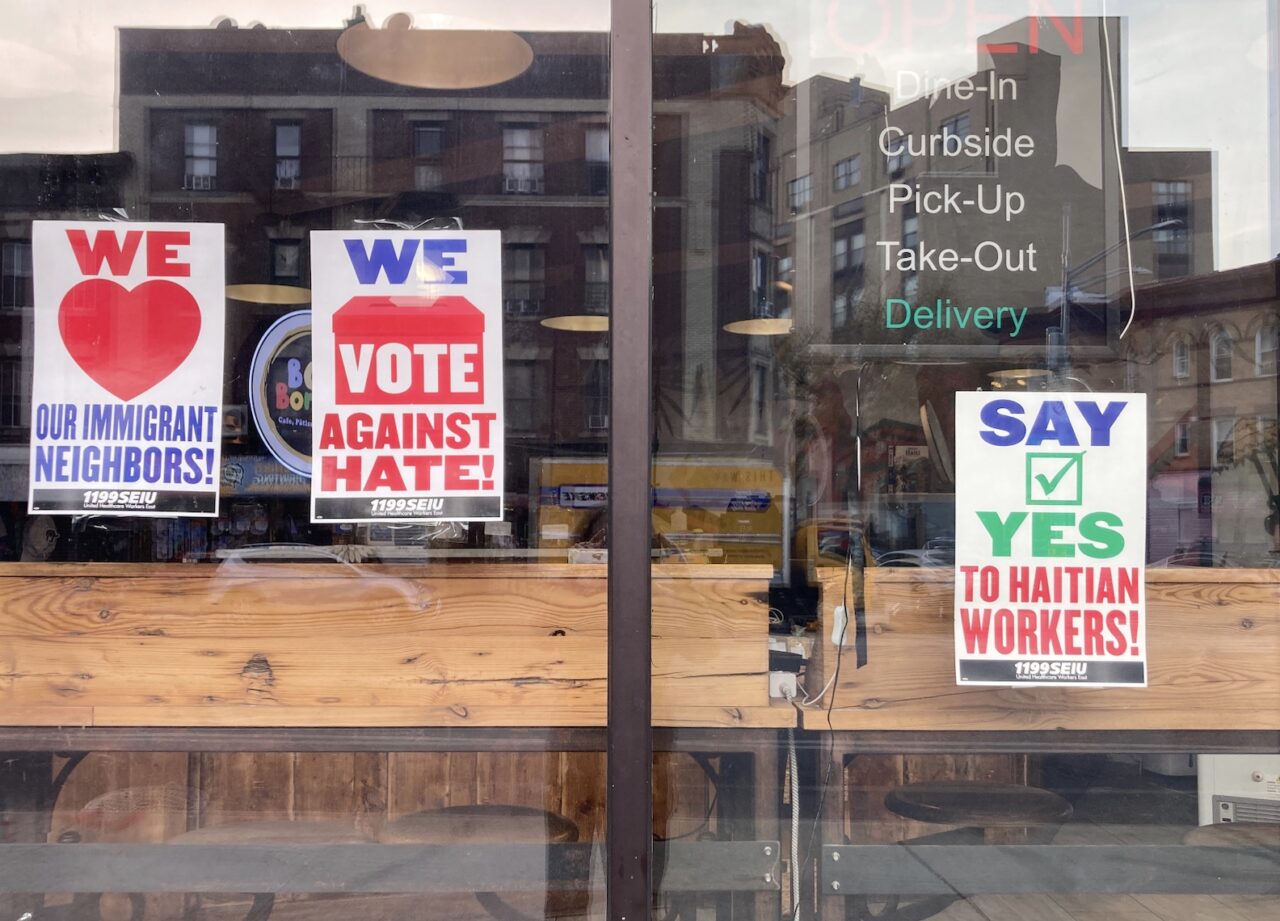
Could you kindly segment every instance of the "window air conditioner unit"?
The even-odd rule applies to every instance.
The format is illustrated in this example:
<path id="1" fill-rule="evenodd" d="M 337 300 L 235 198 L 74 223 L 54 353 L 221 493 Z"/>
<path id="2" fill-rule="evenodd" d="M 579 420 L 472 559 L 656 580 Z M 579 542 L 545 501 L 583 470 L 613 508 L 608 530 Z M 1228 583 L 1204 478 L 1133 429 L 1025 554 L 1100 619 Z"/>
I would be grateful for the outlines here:
<path id="1" fill-rule="evenodd" d="M 609 414 L 593 414 L 588 416 L 587 427 L 590 430 L 606 430 L 609 426 Z"/>
<path id="2" fill-rule="evenodd" d="M 189 190 L 213 190 L 215 187 L 216 177 L 212 175 L 195 175 L 189 174 L 184 177 L 183 188 Z"/>
<path id="3" fill-rule="evenodd" d="M 275 184 L 276 189 L 281 190 L 295 190 L 299 188 L 300 182 L 299 178 L 295 176 L 277 176 Z"/>
<path id="4" fill-rule="evenodd" d="M 531 194 L 535 194 L 540 192 L 542 187 L 542 180 L 529 178 L 522 178 L 506 177 L 504 180 L 504 191 L 508 193 Z"/>

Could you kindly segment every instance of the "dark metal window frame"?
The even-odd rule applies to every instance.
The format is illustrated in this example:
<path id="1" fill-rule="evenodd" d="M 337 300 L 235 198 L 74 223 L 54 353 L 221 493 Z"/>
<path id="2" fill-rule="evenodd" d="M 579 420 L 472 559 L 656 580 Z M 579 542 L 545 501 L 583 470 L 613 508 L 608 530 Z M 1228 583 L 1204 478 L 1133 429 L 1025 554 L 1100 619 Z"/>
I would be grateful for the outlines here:
<path id="1" fill-rule="evenodd" d="M 610 362 L 608 633 L 606 880 L 607 917 L 613 921 L 644 921 L 650 917 L 652 893 L 652 762 L 653 742 L 651 692 L 651 494 L 650 490 L 651 404 L 652 108 L 652 0 L 611 0 L 610 45 L 610 247 L 612 295 L 609 338 L 610 354 L 624 359 Z"/>

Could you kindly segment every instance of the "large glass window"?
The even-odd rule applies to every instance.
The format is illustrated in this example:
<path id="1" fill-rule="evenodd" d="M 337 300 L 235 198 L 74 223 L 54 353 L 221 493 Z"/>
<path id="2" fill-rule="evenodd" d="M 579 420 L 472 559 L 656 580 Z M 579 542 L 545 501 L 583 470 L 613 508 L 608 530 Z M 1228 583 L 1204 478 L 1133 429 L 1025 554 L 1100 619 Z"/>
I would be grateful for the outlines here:
<path id="1" fill-rule="evenodd" d="M 400 918 L 502 921 L 920 920 L 1269 918 L 1279 915 L 1280 727 L 1280 394 L 1276 372 L 1280 236 L 1276 13 L 1267 0 L 1017 0 L 885 2 L 493 0 L 402 11 L 351 2 L 68 3 L 7 9 L 0 158 L 0 915 L 17 921 Z"/>
<path id="2" fill-rule="evenodd" d="M 723 581 L 708 606 L 741 596 L 731 637 L 700 624 L 697 659 L 722 662 L 696 698 L 727 721 L 743 757 L 708 759 L 687 777 L 655 771 L 654 831 L 779 844 L 784 863 L 761 876 L 766 891 L 692 897 L 659 877 L 655 914 L 695 918 L 729 907 L 788 918 L 911 919 L 1260 917 L 1280 910 L 1269 867 L 1226 850 L 1249 841 L 1275 855 L 1280 799 L 1264 785 L 1280 772 L 1280 692 L 1271 663 L 1280 649 L 1256 630 L 1280 605 L 1274 313 L 1278 309 L 1275 108 L 1275 17 L 1266 3 L 1139 2 L 777 3 L 656 5 L 654 121 L 668 127 L 655 147 L 652 518 L 655 552 L 719 566 Z M 653 566 L 653 643 L 672 636 L 666 567 Z M 1169 83 L 1169 50 L 1218 46 L 1236 48 L 1235 64 L 1183 54 Z M 759 196 L 760 137 L 771 137 L 771 198 Z M 1232 689 L 1259 680 L 1276 701 L 1255 707 Z M 754 308 L 762 279 L 786 308 L 766 315 Z M 768 800 L 750 802 L 762 774 L 781 780 Z M 1126 600 L 1099 583 L 1124 576 Z M 1132 423 L 1090 427 L 1100 412 Z M 1108 547 L 1085 536 L 1106 521 Z M 1107 617 L 1129 632 L 1107 641 Z M 655 715 L 671 702 L 654 691 Z"/>
<path id="3" fill-rule="evenodd" d="M 536 3 L 501 9 L 447 1 L 404 13 L 343 3 L 116 5 L 81 2 L 7 11 L 6 40 L 16 56 L 0 85 L 0 603 L 0 751 L 0 915 L 13 919 L 412 918 L 604 918 L 608 597 L 606 534 L 609 391 L 609 24 L 607 3 Z M 349 508 L 312 507 L 311 492 L 338 483 Z M 542 325 L 590 314 L 594 332 Z M 32 463 L 42 444 L 61 461 Z M 688 759 L 665 746 L 659 765 Z M 672 649 L 663 672 L 683 671 Z"/>

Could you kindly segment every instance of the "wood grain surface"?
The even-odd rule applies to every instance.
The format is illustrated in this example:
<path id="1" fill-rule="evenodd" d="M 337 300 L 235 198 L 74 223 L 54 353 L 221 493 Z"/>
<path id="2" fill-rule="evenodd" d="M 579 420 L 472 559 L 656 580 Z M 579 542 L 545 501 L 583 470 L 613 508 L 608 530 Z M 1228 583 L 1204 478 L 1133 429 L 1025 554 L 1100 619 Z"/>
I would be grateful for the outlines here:
<path id="1" fill-rule="evenodd" d="M 146 566 L 14 564 L 0 565 L 0 725 L 379 726 L 601 726 L 606 710 L 607 583 L 603 566 L 481 564 L 402 567 L 241 563 L 215 566 Z M 767 567 L 698 565 L 655 567 L 653 661 L 655 723 L 676 726 L 794 726 L 791 708 L 771 706 L 767 692 Z"/>
<path id="2" fill-rule="evenodd" d="M 845 646 L 829 724 L 835 729 L 916 730 L 1156 730 L 1161 729 L 1258 730 L 1280 727 L 1280 571 L 1200 568 L 1147 570 L 1149 687 L 1141 689 L 958 687 L 955 681 L 952 632 L 953 578 L 950 569 L 867 568 L 865 590 L 868 664 L 856 669 L 851 646 Z M 822 573 L 822 637 L 809 688 L 824 687 L 834 665 L 828 638 L 831 614 L 846 593 L 843 569 Z M 804 727 L 828 729 L 827 699 L 802 715 Z"/>

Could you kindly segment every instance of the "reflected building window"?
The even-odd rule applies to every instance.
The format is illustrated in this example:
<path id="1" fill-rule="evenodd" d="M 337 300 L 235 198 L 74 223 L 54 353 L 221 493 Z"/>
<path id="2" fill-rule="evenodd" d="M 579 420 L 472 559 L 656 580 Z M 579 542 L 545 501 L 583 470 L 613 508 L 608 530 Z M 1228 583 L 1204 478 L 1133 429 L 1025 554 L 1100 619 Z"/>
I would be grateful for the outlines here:
<path id="1" fill-rule="evenodd" d="M 833 232 L 833 271 L 837 276 L 852 274 L 860 275 L 864 272 L 866 239 L 863 220 L 857 220 L 836 227 Z"/>
<path id="2" fill-rule="evenodd" d="M 32 272 L 32 252 L 31 243 L 27 241 L 5 241 L 0 249 L 0 308 L 15 309 L 31 307 L 33 303 Z"/>
<path id="3" fill-rule="evenodd" d="M 421 191 L 430 191 L 439 189 L 443 184 L 444 129 L 442 125 L 433 123 L 416 123 L 411 126 L 414 167 L 414 189 Z"/>
<path id="4" fill-rule="evenodd" d="M 753 201 L 762 204 L 768 203 L 770 198 L 770 178 L 772 147 L 773 139 L 768 133 L 760 132 L 755 139 L 755 146 L 751 168 L 751 192 Z"/>
<path id="5" fill-rule="evenodd" d="M 582 388 L 585 429 L 594 432 L 605 432 L 609 426 L 609 405 L 610 401 L 609 378 L 609 362 L 607 358 L 583 360 Z"/>
<path id="6" fill-rule="evenodd" d="M 274 125 L 275 145 L 275 189 L 290 190 L 299 188 L 301 176 L 301 125 L 294 123 L 283 123 Z"/>
<path id="7" fill-rule="evenodd" d="M 793 256 L 785 253 L 779 253 L 775 259 L 774 298 L 779 316 L 788 315 L 795 284 L 795 261 Z"/>
<path id="8" fill-rule="evenodd" d="M 545 307 L 545 267 L 546 257 L 545 248 L 539 245 L 512 244 L 505 247 L 503 253 L 503 286 L 504 308 L 506 316 L 514 318 L 537 318 L 543 315 Z"/>
<path id="9" fill-rule="evenodd" d="M 1230 334 L 1224 330 L 1220 330 L 1212 336 L 1210 346 L 1211 382 L 1225 382 L 1233 379 L 1232 356 L 1234 341 Z"/>
<path id="10" fill-rule="evenodd" d="M 912 162 L 912 156 L 907 148 L 905 140 L 898 140 L 899 148 L 886 156 L 886 168 L 890 178 L 899 178 Z"/>
<path id="11" fill-rule="evenodd" d="M 609 133 L 607 127 L 589 127 L 584 134 L 587 189 L 587 195 L 608 195 L 609 175 Z"/>
<path id="12" fill-rule="evenodd" d="M 952 137 L 963 138 L 969 134 L 970 130 L 970 117 L 968 113 L 963 113 L 941 121 L 940 130 L 943 138 Z"/>
<path id="13" fill-rule="evenodd" d="M 1177 220 L 1181 226 L 1163 228 L 1153 231 L 1152 237 L 1155 249 L 1156 272 L 1158 278 L 1172 278 L 1189 274 L 1191 267 L 1191 183 L 1187 181 L 1158 181 L 1153 183 L 1153 223 L 1157 224 Z"/>
<path id="14" fill-rule="evenodd" d="M 1174 343 L 1172 353 L 1173 373 L 1174 379 L 1187 379 L 1190 375 L 1190 346 L 1187 340 L 1179 339 Z"/>
<path id="15" fill-rule="evenodd" d="M 774 315 L 769 279 L 770 259 L 768 254 L 762 250 L 754 249 L 752 253 L 750 267 L 750 283 L 751 317 L 770 317 Z"/>
<path id="16" fill-rule="evenodd" d="M 585 277 L 583 305 L 586 313 L 603 315 L 608 313 L 610 290 L 609 246 L 605 244 L 589 244 L 583 246 L 583 256 Z"/>
<path id="17" fill-rule="evenodd" d="M 1276 325 L 1267 325 L 1257 331 L 1255 338 L 1255 374 L 1260 376 L 1277 374 L 1277 350 L 1280 337 L 1280 328 Z"/>
<path id="18" fill-rule="evenodd" d="M 751 366 L 750 387 L 751 411 L 749 436 L 754 441 L 767 443 L 772 441 L 771 407 L 771 377 L 768 362 L 753 360 Z"/>
<path id="19" fill-rule="evenodd" d="M 537 126 L 510 126 L 503 129 L 503 192 L 511 194 L 544 194 L 543 129 Z"/>
<path id="20" fill-rule="evenodd" d="M 217 188 L 217 126 L 209 123 L 190 123 L 184 126 L 184 148 L 185 158 L 183 188 L 189 190 L 213 190 Z"/>
<path id="21" fill-rule="evenodd" d="M 859 219 L 836 227 L 833 232 L 832 278 L 833 300 L 833 325 L 837 328 L 847 325 L 852 319 L 853 308 L 861 297 L 864 285 L 866 239 L 863 220 Z"/>
<path id="22" fill-rule="evenodd" d="M 788 182 L 787 188 L 789 209 L 794 213 L 804 210 L 809 206 L 812 198 L 812 175 L 804 175 Z"/>
<path id="23" fill-rule="evenodd" d="M 30 340 L 31 307 L 33 303 L 32 282 L 32 249 L 29 241 L 5 241 L 0 250 L 0 311 L 23 316 L 18 336 L 0 339 L 0 441 L 18 441 L 24 439 L 29 422 L 30 391 L 30 353 L 26 345 Z"/>
<path id="24" fill-rule="evenodd" d="M 860 155 L 855 154 L 837 162 L 833 168 L 834 176 L 834 188 L 838 191 L 852 188 L 860 182 L 861 172 Z"/>
<path id="25" fill-rule="evenodd" d="M 1175 424 L 1174 439 L 1174 454 L 1179 457 L 1184 457 L 1190 454 L 1190 422 L 1179 422 Z"/>
<path id="26" fill-rule="evenodd" d="M 833 299 L 832 308 L 832 323 L 834 328 L 840 328 L 846 326 L 850 320 L 849 298 L 847 294 L 841 293 L 836 293 Z"/>
<path id="27" fill-rule="evenodd" d="M 507 422 L 508 429 L 513 432 L 524 433 L 539 433 L 546 427 L 546 412 L 550 402 L 547 390 L 547 370 L 544 362 L 536 360 L 514 360 L 506 362 L 504 379 Z"/>
<path id="28" fill-rule="evenodd" d="M 902 228 L 901 245 L 903 250 L 917 251 L 919 244 L 919 219 L 914 205 L 909 203 L 904 207 Z M 903 298 L 912 299 L 919 293 L 919 276 L 917 271 L 913 269 L 903 273 Z"/>
<path id="29" fill-rule="evenodd" d="M 1236 422 L 1235 417 L 1217 417 L 1212 420 L 1211 430 L 1214 449 L 1214 456 L 1216 465 L 1225 465 L 1233 462 L 1235 455 L 1234 437 Z"/>

